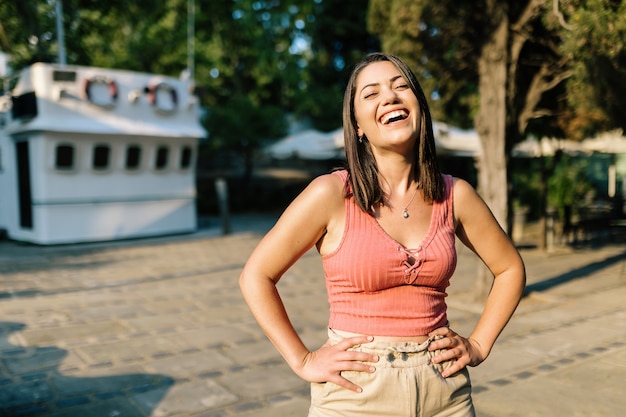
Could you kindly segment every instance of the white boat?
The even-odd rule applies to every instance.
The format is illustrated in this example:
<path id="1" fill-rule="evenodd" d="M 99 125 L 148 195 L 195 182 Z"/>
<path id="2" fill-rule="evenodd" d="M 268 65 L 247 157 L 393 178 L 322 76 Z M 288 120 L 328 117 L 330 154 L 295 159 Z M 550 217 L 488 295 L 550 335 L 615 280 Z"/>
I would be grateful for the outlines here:
<path id="1" fill-rule="evenodd" d="M 112 240 L 193 232 L 196 228 L 196 213 L 195 164 L 198 140 L 206 135 L 198 120 L 199 104 L 187 81 L 159 75 L 100 68 L 37 63 L 20 72 L 14 87 L 0 100 L 0 227 L 10 239 L 44 245 Z"/>

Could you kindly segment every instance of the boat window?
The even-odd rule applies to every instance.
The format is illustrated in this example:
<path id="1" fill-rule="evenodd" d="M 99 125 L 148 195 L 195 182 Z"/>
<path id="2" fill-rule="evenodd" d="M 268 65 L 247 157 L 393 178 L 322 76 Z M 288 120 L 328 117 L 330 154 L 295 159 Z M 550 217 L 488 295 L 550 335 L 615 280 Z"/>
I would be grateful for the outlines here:
<path id="1" fill-rule="evenodd" d="M 126 159 L 125 166 L 127 170 L 135 170 L 139 169 L 141 161 L 141 150 L 140 146 L 136 145 L 129 145 L 126 150 Z"/>
<path id="2" fill-rule="evenodd" d="M 159 170 L 163 170 L 167 167 L 169 152 L 168 148 L 165 146 L 159 146 L 157 149 L 156 154 L 155 169 Z"/>
<path id="3" fill-rule="evenodd" d="M 54 70 L 52 76 L 53 81 L 66 82 L 75 82 L 76 80 L 76 72 L 74 71 L 70 71 Z"/>
<path id="4" fill-rule="evenodd" d="M 56 146 L 55 155 L 55 165 L 56 169 L 61 170 L 70 170 L 74 169 L 74 159 L 75 153 L 74 146 L 70 144 L 60 144 Z"/>
<path id="5" fill-rule="evenodd" d="M 104 170 L 109 168 L 110 150 L 110 146 L 103 144 L 94 146 L 93 157 L 93 168 L 96 170 Z"/>
<path id="6" fill-rule="evenodd" d="M 190 168 L 192 160 L 192 151 L 191 147 L 187 146 L 184 146 L 181 151 L 180 166 L 181 169 L 186 169 Z"/>
<path id="7" fill-rule="evenodd" d="M 34 118 L 38 115 L 37 98 L 35 92 L 30 92 L 17 96 L 12 97 L 12 107 L 11 109 L 13 119 L 30 119 Z"/>

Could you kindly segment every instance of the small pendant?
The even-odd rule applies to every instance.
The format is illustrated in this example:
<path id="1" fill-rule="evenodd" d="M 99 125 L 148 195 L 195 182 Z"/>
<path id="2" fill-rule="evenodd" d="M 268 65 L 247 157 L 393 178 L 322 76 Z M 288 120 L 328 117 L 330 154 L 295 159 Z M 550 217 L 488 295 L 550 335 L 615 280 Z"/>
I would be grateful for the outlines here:
<path id="1" fill-rule="evenodd" d="M 409 212 L 408 214 L 407 208 L 405 208 L 402 214 L 403 218 L 407 219 L 409 216 Z"/>

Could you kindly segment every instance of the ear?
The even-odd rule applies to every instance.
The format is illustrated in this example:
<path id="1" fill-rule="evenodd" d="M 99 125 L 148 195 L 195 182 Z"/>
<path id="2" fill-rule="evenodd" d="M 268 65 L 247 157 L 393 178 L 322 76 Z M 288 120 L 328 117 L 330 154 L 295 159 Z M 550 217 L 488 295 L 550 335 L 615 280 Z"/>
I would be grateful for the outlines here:
<path id="1" fill-rule="evenodd" d="M 357 133 L 358 137 L 362 137 L 364 136 L 364 132 L 363 131 L 360 127 L 361 126 L 357 126 Z"/>

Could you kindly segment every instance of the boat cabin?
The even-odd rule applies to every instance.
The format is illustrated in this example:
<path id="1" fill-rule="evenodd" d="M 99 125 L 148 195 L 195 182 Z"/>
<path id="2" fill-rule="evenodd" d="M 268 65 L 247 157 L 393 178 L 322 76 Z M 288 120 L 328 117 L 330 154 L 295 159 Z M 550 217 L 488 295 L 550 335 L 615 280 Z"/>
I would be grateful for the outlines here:
<path id="1" fill-rule="evenodd" d="M 198 140 L 206 135 L 199 122 L 199 104 L 189 82 L 165 76 L 110 69 L 38 63 L 23 70 L 0 102 L 0 228 L 10 239 L 44 245 L 112 240 L 192 232 L 196 230 L 195 183 L 195 163 Z"/>

